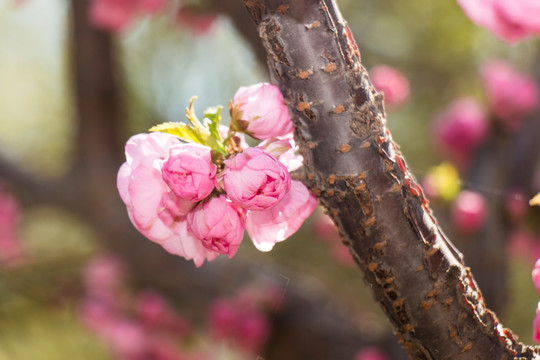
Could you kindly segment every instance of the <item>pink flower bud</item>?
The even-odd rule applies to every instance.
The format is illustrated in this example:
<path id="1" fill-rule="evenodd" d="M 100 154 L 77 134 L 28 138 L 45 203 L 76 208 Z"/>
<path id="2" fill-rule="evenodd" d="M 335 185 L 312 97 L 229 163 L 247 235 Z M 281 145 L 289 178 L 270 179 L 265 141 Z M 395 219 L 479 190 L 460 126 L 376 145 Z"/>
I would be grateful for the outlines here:
<path id="1" fill-rule="evenodd" d="M 280 163 L 277 159 L 258 148 L 247 148 L 247 149 L 226 161 L 225 162 L 225 169 L 223 173 L 223 185 L 227 194 L 232 201 L 243 208 L 249 210 L 261 210 L 271 208 L 280 202 L 290 189 L 291 183 L 290 175 L 284 165 Z"/>
<path id="2" fill-rule="evenodd" d="M 215 176 L 218 167 L 211 162 L 211 149 L 205 146 L 196 144 L 184 144 L 171 148 L 168 160 L 163 164 L 162 173 L 163 180 L 179 198 L 193 202 L 197 202 L 206 198 L 214 190 Z"/>
<path id="3" fill-rule="evenodd" d="M 444 110 L 436 116 L 433 129 L 434 134 L 435 146 L 440 147 L 443 152 L 451 157 L 459 163 L 468 157 L 470 152 L 485 140 L 488 134 L 489 126 L 487 116 L 483 108 L 473 98 L 461 98 L 454 101 Z"/>
<path id="4" fill-rule="evenodd" d="M 397 107 L 405 103 L 408 99 L 410 90 L 409 89 L 409 83 L 406 77 L 400 72 L 389 66 L 379 65 L 372 68 L 369 73 L 372 83 L 377 90 L 383 92 L 385 103 L 390 106 Z"/>
<path id="5" fill-rule="evenodd" d="M 486 201 L 482 195 L 476 192 L 469 190 L 465 190 L 458 195 L 454 201 L 451 211 L 451 218 L 454 225 L 458 231 L 465 233 L 473 233 L 480 229 L 480 228 L 484 223 L 487 217 L 488 207 Z"/>
<path id="6" fill-rule="evenodd" d="M 499 60 L 492 60 L 483 65 L 481 71 L 482 82 L 487 94 L 488 100 L 494 112 L 509 128 L 513 129 L 519 126 L 523 117 L 538 108 L 540 98 L 538 87 L 534 79 L 519 73 L 506 63 Z"/>
<path id="7" fill-rule="evenodd" d="M 229 258 L 233 257 L 238 249 L 243 237 L 244 229 L 244 225 L 242 215 L 235 205 L 228 201 L 225 195 L 213 198 L 197 206 L 193 211 L 188 214 L 188 226 L 197 239 L 201 240 L 203 245 L 208 249 L 217 253 L 227 254 Z"/>
<path id="8" fill-rule="evenodd" d="M 258 139 L 266 139 L 285 135 L 293 130 L 293 126 L 287 106 L 285 105 L 283 97 L 279 89 L 274 85 L 266 83 L 260 83 L 247 87 L 241 87 L 236 93 L 232 102 L 233 112 L 239 112 L 237 116 L 241 119 L 238 124 L 233 124 L 237 129 L 245 132 Z"/>
<path id="9" fill-rule="evenodd" d="M 276 243 L 284 240 L 296 232 L 315 209 L 317 205 L 317 200 L 309 191 L 301 181 L 292 181 L 291 189 L 283 199 L 283 200 L 273 207 L 262 211 L 249 211 L 246 218 L 246 228 L 250 237 L 258 251 L 270 251 Z"/>
<path id="10" fill-rule="evenodd" d="M 536 262 L 532 271 L 532 279 L 536 290 L 540 293 L 540 260 L 539 258 Z"/>

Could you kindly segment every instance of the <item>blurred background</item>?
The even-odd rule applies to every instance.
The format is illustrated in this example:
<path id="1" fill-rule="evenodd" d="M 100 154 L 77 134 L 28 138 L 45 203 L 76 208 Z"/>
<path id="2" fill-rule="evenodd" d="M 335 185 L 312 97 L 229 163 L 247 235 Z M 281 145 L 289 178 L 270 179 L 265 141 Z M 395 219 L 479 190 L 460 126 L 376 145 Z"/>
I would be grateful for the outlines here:
<path id="1" fill-rule="evenodd" d="M 116 190 L 116 171 L 124 160 L 123 145 L 132 134 L 145 132 L 156 123 L 185 120 L 184 110 L 193 94 L 197 113 L 212 105 L 226 105 L 239 87 L 269 80 L 258 36 L 239 0 L 178 1 L 144 0 L 0 0 L 0 360 L 53 359 L 348 359 L 359 360 L 405 359 L 384 316 L 373 299 L 333 225 L 319 209 L 297 234 L 268 253 L 260 253 L 246 240 L 233 260 L 219 258 L 198 268 L 141 237 L 132 227 Z M 486 30 L 474 26 L 454 1 L 400 0 L 363 1 L 339 0 L 339 7 L 350 25 L 376 88 L 385 93 L 388 125 L 416 177 L 420 180 L 444 230 L 464 253 L 489 305 L 523 342 L 530 343 L 533 317 L 539 297 L 529 277 L 540 251 L 540 212 L 527 203 L 540 189 L 538 162 L 540 51 L 538 37 L 508 46 Z"/>

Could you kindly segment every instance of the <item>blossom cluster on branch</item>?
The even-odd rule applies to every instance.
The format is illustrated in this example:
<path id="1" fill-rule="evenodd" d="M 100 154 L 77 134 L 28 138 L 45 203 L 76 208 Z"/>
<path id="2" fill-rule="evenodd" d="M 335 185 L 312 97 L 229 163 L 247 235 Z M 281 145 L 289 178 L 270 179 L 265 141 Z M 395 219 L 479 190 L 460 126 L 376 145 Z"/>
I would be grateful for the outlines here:
<path id="1" fill-rule="evenodd" d="M 263 83 L 239 89 L 230 105 L 231 123 L 229 129 L 221 124 L 221 107 L 205 110 L 203 122 L 198 120 L 193 110 L 193 98 L 186 112 L 190 125 L 182 123 L 166 123 L 153 127 L 150 134 L 138 134 L 129 139 L 126 145 L 126 161 L 119 170 L 117 184 L 120 195 L 126 205 L 130 219 L 136 228 L 149 239 L 161 245 L 168 251 L 193 261 L 198 267 L 206 260 L 213 260 L 220 254 L 226 254 L 230 259 L 237 252 L 246 229 L 257 250 L 270 251 L 276 243 L 286 239 L 298 230 L 306 218 L 310 216 L 317 204 L 316 199 L 300 181 L 292 180 L 289 173 L 301 167 L 302 159 L 298 153 L 291 132 L 293 128 L 289 113 L 279 89 L 273 85 Z M 262 141 L 255 147 L 248 146 L 244 138 L 244 133 Z"/>

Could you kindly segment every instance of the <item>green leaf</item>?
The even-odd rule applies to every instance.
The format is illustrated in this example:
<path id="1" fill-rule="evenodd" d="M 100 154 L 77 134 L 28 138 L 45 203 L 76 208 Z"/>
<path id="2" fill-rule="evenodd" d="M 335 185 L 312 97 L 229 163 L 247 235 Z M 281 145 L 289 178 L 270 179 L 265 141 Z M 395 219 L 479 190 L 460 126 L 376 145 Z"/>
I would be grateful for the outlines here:
<path id="1" fill-rule="evenodd" d="M 170 134 L 178 137 L 186 142 L 195 143 L 206 145 L 203 139 L 201 139 L 194 128 L 184 123 L 169 122 L 156 125 L 149 129 L 149 131 L 154 132 L 156 131 Z"/>
<path id="2" fill-rule="evenodd" d="M 223 108 L 221 105 L 216 107 L 211 107 L 205 110 L 203 114 L 203 122 L 204 126 L 208 128 L 210 132 L 216 139 L 221 140 L 221 137 L 219 131 L 219 125 L 221 121 L 221 112 Z"/>

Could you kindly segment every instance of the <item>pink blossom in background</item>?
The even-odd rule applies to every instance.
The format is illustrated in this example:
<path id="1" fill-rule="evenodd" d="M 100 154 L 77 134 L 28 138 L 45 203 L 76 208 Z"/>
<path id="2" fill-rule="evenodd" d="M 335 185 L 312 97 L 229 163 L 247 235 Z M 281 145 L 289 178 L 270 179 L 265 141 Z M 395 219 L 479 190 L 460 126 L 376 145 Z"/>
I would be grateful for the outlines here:
<path id="1" fill-rule="evenodd" d="M 138 294 L 135 300 L 135 307 L 138 318 L 145 327 L 152 330 L 152 332 L 165 332 L 179 336 L 186 335 L 190 330 L 190 323 L 173 309 L 162 295 L 154 291 L 147 290 Z"/>
<path id="2" fill-rule="evenodd" d="M 537 306 L 536 313 L 535 317 L 533 321 L 533 341 L 537 342 L 535 343 L 540 343 L 540 301 L 539 304 Z"/>
<path id="3" fill-rule="evenodd" d="M 214 188 L 217 166 L 211 162 L 211 149 L 206 146 L 195 144 L 181 144 L 181 145 L 171 148 L 168 160 L 163 164 L 162 173 L 163 180 L 169 187 L 179 198 L 195 202 L 202 200 L 208 196 Z"/>
<path id="4" fill-rule="evenodd" d="M 243 238 L 244 228 L 243 215 L 239 208 L 228 200 L 223 194 L 222 196 L 212 198 L 208 201 L 202 203 L 196 207 L 193 211 L 188 214 L 188 224 L 189 228 L 197 239 L 201 240 L 204 247 L 216 253 L 225 254 L 230 258 L 234 256 L 238 249 Z"/>
<path id="5" fill-rule="evenodd" d="M 241 129 L 245 129 L 248 134 L 258 139 L 262 140 L 285 135 L 293 131 L 293 126 L 288 109 L 284 102 L 283 96 L 277 86 L 266 83 L 261 83 L 246 87 L 240 87 L 233 99 L 232 103 L 233 111 L 239 111 L 241 116 L 241 123 L 236 125 Z"/>
<path id="6" fill-rule="evenodd" d="M 0 265 L 11 267 L 15 267 L 21 264 L 24 257 L 23 250 L 18 233 L 18 228 L 20 221 L 21 211 L 14 197 L 4 191 L 0 185 Z"/>
<path id="7" fill-rule="evenodd" d="M 280 202 L 290 189 L 291 181 L 287 168 L 275 158 L 258 148 L 247 148 L 241 153 L 225 161 L 225 169 L 223 173 L 223 186 L 227 194 L 232 201 L 243 208 L 249 210 L 262 210 L 270 208 L 274 206 Z"/>
<path id="8" fill-rule="evenodd" d="M 520 124 L 523 117 L 532 112 L 538 108 L 540 96 L 538 87 L 533 78 L 520 73 L 515 70 L 508 64 L 500 60 L 493 60 L 485 63 L 482 67 L 480 72 L 483 85 L 485 89 L 489 103 L 495 115 L 501 119 L 509 128 L 516 128 Z"/>
<path id="9" fill-rule="evenodd" d="M 126 205 L 129 216 L 134 226 L 147 238 L 161 245 L 168 251 L 195 262 L 196 266 L 200 266 L 206 260 L 213 260 L 218 254 L 205 248 L 200 241 L 188 233 L 185 214 L 193 205 L 190 201 L 175 198 L 162 178 L 161 167 L 164 161 L 166 161 L 172 148 L 181 145 L 180 141 L 175 137 L 164 133 L 155 132 L 148 134 L 139 134 L 130 138 L 126 144 L 126 161 L 120 168 L 117 179 L 117 186 L 121 197 Z"/>
<path id="10" fill-rule="evenodd" d="M 126 29 L 129 24 L 138 17 L 148 14 L 153 14 L 163 9 L 168 0 L 92 0 L 90 7 L 89 14 L 90 20 L 93 25 L 100 28 L 116 32 L 119 32 Z"/>
<path id="11" fill-rule="evenodd" d="M 176 15 L 176 21 L 180 24 L 186 28 L 190 30 L 196 35 L 204 35 L 209 33 L 215 25 L 218 18 L 217 14 L 213 13 L 197 13 L 193 11 L 187 6 L 181 6 Z"/>
<path id="12" fill-rule="evenodd" d="M 410 93 L 409 83 L 406 77 L 399 71 L 389 66 L 383 65 L 379 65 L 372 68 L 369 73 L 372 83 L 376 89 L 384 94 L 385 104 L 391 107 L 397 107 L 404 104 L 408 100 Z"/>
<path id="13" fill-rule="evenodd" d="M 125 272 L 124 266 L 117 257 L 110 255 L 101 255 L 93 259 L 86 265 L 84 273 L 84 281 L 87 294 L 94 299 L 98 299 L 109 304 L 111 306 L 119 301 L 121 296 L 121 288 L 124 280 Z"/>
<path id="14" fill-rule="evenodd" d="M 259 147 L 279 160 L 287 169 L 290 172 L 294 171 L 303 166 L 304 159 L 299 153 L 299 148 L 294 139 L 294 135 L 292 132 L 282 136 L 268 139 L 260 143 L 257 147 Z M 280 150 L 276 152 L 276 148 Z"/>
<path id="15" fill-rule="evenodd" d="M 489 131 L 489 123 L 487 115 L 483 107 L 474 99 L 465 97 L 454 100 L 448 107 L 435 116 L 432 129 L 433 133 L 434 146 L 439 149 L 446 155 L 456 162 L 461 165 L 465 164 L 470 157 L 470 152 L 477 147 L 487 138 Z"/>
<path id="16" fill-rule="evenodd" d="M 532 278 L 535 289 L 540 293 L 540 260 L 539 258 L 536 262 L 532 271 Z"/>
<path id="17" fill-rule="evenodd" d="M 505 193 L 504 202 L 505 208 L 508 214 L 510 219 L 515 222 L 519 221 L 525 217 L 529 209 L 528 198 L 522 190 L 516 188 L 510 189 Z"/>
<path id="18" fill-rule="evenodd" d="M 451 209 L 451 219 L 453 224 L 458 231 L 464 233 L 474 233 L 482 227 L 487 217 L 488 207 L 486 200 L 480 193 L 469 190 L 463 190 L 455 199 Z"/>
<path id="19" fill-rule="evenodd" d="M 292 181 L 290 190 L 280 202 L 275 207 L 260 211 L 248 211 L 246 218 L 246 229 L 256 248 L 261 251 L 270 251 L 276 243 L 285 240 L 297 231 L 306 219 L 310 216 L 317 206 L 317 200 L 305 186 L 301 181 Z"/>
<path id="20" fill-rule="evenodd" d="M 260 311 L 255 303 L 239 301 L 236 299 L 229 300 L 219 299 L 212 303 L 209 313 L 209 326 L 212 337 L 217 340 L 223 340 L 231 342 L 251 352 L 255 352 L 260 349 L 267 337 L 269 332 L 269 324 L 264 314 Z"/>
<path id="21" fill-rule="evenodd" d="M 373 347 L 366 347 L 358 352 L 354 359 L 355 360 L 389 360 L 389 359 L 382 351 L 377 348 Z"/>
<path id="22" fill-rule="evenodd" d="M 524 259 L 533 263 L 540 257 L 540 239 L 536 238 L 532 235 L 522 230 L 517 230 L 510 234 L 508 241 L 508 249 L 511 255 L 517 257 L 524 258 Z"/>
<path id="23" fill-rule="evenodd" d="M 457 0 L 458 3 L 469 18 L 477 25 L 485 28 L 489 30 L 502 40 L 512 43 L 520 40 L 532 34 L 540 34 L 540 5 L 537 0 Z"/>

